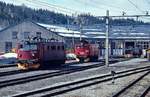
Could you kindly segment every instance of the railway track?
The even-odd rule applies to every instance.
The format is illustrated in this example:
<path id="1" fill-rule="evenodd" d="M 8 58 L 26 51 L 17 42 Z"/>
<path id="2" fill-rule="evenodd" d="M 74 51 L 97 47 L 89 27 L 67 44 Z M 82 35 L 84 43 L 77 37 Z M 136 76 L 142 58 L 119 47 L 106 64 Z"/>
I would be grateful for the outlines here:
<path id="1" fill-rule="evenodd" d="M 148 92 L 150 92 L 150 86 L 149 86 L 144 90 L 144 92 L 140 95 L 140 97 L 146 97 L 146 95 L 148 94 Z M 147 96 L 147 97 L 149 97 Z"/>
<path id="2" fill-rule="evenodd" d="M 6 65 L 0 65 L 0 68 L 13 67 L 17 66 L 15 65 L 17 64 L 8 64 Z"/>
<path id="3" fill-rule="evenodd" d="M 10 70 L 12 71 L 8 71 L 0 72 L 0 77 L 5 76 L 13 75 L 18 74 L 29 72 L 36 71 L 34 70 Z M 72 63 L 66 63 L 66 67 L 68 65 L 76 64 L 79 64 L 79 62 L 74 62 Z M 57 68 L 52 67 L 55 69 Z M 99 62 L 98 64 L 100 64 Z M 64 68 L 64 67 L 63 66 L 63 68 Z M 93 68 L 94 68 L 94 67 L 93 66 Z"/>
<path id="4" fill-rule="evenodd" d="M 5 76 L 17 74 L 28 72 L 29 72 L 31 71 L 27 71 L 17 70 L 14 70 L 10 71 L 0 72 L 0 77 Z"/>
<path id="5" fill-rule="evenodd" d="M 73 73 L 86 70 L 89 69 L 96 68 L 104 65 L 101 64 L 99 63 L 95 64 L 94 64 L 87 66 L 79 67 L 68 69 L 58 71 L 54 72 L 47 73 L 38 75 L 31 76 L 20 78 L 8 80 L 2 81 L 0 81 L 0 88 L 7 86 L 16 85 L 28 82 L 42 79 L 47 78 L 48 78 L 56 76 L 60 76 L 61 75 Z"/>
<path id="6" fill-rule="evenodd" d="M 8 71 L 0 72 L 0 77 L 5 76 L 13 75 L 23 73 L 34 71 L 36 70 L 10 70 L 12 71 Z M 0 66 L 0 68 L 4 68 L 18 66 L 14 64 L 10 64 L 12 65 L 8 65 Z M 73 62 L 71 63 L 66 63 L 66 65 L 79 64 L 79 62 Z"/>
<path id="7" fill-rule="evenodd" d="M 135 96 L 136 93 L 134 94 L 130 92 L 133 90 L 130 90 L 134 88 L 133 87 L 137 88 L 142 85 L 139 85 L 141 84 L 135 85 L 138 83 L 142 80 L 144 80 L 142 79 L 150 73 L 150 69 L 149 71 L 145 73 L 141 76 L 139 77 L 135 80 L 126 86 L 114 95 L 111 97 L 123 97 L 127 96 L 131 93 L 132 97 Z M 149 85 L 145 91 L 144 89 L 144 92 L 137 97 L 145 97 L 145 96 L 148 92 L 150 90 L 150 86 Z M 147 85 L 147 84 L 146 83 L 146 85 Z M 135 91 L 134 90 L 134 92 L 135 92 Z"/>
<path id="8" fill-rule="evenodd" d="M 104 82 L 112 80 L 112 78 L 113 78 L 111 74 L 104 74 L 106 75 L 102 75 L 94 77 L 78 80 L 62 84 L 50 86 L 35 90 L 27 92 L 20 93 L 20 94 L 13 95 L 10 97 L 25 97 L 29 96 L 40 97 L 49 97 L 58 95 L 71 91 L 82 88 L 87 87 L 89 86 L 98 84 Z M 121 71 L 116 73 L 115 79 L 125 77 L 130 75 L 135 74 L 142 72 L 149 71 L 150 69 L 150 67 L 148 66 L 146 67 L 137 68 L 128 70 Z"/>
<path id="9" fill-rule="evenodd" d="M 10 71 L 0 72 L 0 77 L 5 76 L 7 76 L 17 74 L 29 72 L 32 72 L 29 70 L 25 71 L 21 70 L 14 70 Z M 17 66 L 14 64 L 10 64 L 12 65 L 6 65 L 0 66 L 0 68 L 4 68 Z M 112 60 L 111 59 L 110 64 L 113 63 L 120 62 L 120 59 L 115 59 L 117 60 Z M 75 62 L 71 63 L 67 63 L 67 65 L 78 64 L 80 63 L 78 62 Z M 104 61 L 102 60 L 101 60 L 102 62 Z M 124 59 L 123 61 L 125 61 Z M 121 58 L 121 60 L 122 60 L 122 59 Z"/>

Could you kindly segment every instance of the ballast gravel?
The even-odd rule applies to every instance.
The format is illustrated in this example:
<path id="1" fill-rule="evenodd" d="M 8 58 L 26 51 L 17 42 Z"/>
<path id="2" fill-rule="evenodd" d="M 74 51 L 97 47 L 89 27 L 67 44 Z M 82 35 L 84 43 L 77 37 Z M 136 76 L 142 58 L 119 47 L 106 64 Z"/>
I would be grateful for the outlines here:
<path id="1" fill-rule="evenodd" d="M 64 83 L 70 81 L 77 80 L 75 79 L 80 79 L 92 76 L 97 75 L 103 74 L 110 73 L 111 69 L 112 70 L 118 71 L 126 69 L 139 67 L 149 65 L 149 62 L 146 62 L 146 59 L 141 59 L 137 58 L 139 59 L 133 59 L 126 61 L 126 62 L 124 65 L 122 61 L 119 66 L 119 63 L 111 64 L 111 66 L 109 67 L 104 66 L 102 67 L 95 68 L 83 71 L 73 73 L 65 75 L 58 76 L 35 81 L 26 83 L 13 86 L 3 87 L 5 88 L 0 89 L 0 97 L 10 96 L 18 93 L 29 91 L 40 88 L 52 85 L 59 83 Z M 142 64 L 140 63 L 143 62 Z M 75 66 L 77 65 L 72 65 Z M 79 64 L 78 66 L 80 66 Z M 82 97 L 84 97 L 83 95 Z"/>
<path id="2" fill-rule="evenodd" d="M 56 96 L 59 97 L 111 97 L 120 90 L 126 86 L 137 78 L 144 74 L 146 72 L 144 72 L 136 74 L 121 78 L 117 79 L 116 79 L 114 84 L 112 84 L 112 81 L 107 81 L 109 82 L 102 83 L 95 85 L 80 89 L 76 90 L 66 93 L 59 95 Z M 140 96 L 131 95 L 133 96 L 129 95 L 123 95 L 118 97 L 138 97 Z M 134 94 L 136 94 L 135 91 L 136 90 L 130 90 L 134 92 Z M 145 85 L 149 85 L 150 83 L 146 83 Z M 149 77 L 149 81 L 150 79 L 150 75 L 146 77 Z"/>

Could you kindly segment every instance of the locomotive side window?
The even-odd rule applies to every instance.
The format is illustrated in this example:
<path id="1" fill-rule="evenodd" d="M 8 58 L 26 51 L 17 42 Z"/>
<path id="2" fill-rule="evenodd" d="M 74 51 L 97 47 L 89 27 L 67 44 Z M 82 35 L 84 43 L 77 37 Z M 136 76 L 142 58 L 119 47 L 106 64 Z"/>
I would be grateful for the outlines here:
<path id="1" fill-rule="evenodd" d="M 19 48 L 23 48 L 23 47 L 22 43 L 20 46 L 19 44 Z"/>
<path id="2" fill-rule="evenodd" d="M 58 45 L 57 50 L 60 50 L 60 46 L 59 47 Z"/>
<path id="3" fill-rule="evenodd" d="M 51 46 L 52 51 L 53 50 L 56 50 L 56 46 Z"/>
<path id="4" fill-rule="evenodd" d="M 47 50 L 51 49 L 49 48 L 51 47 L 47 46 Z"/>
<path id="5" fill-rule="evenodd" d="M 64 50 L 64 46 L 62 46 L 62 50 Z"/>

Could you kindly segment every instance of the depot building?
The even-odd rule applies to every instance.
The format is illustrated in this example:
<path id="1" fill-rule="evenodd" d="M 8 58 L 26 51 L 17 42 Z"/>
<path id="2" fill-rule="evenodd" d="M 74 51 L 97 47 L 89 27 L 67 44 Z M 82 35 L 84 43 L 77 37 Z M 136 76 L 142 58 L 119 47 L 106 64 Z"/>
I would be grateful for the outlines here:
<path id="1" fill-rule="evenodd" d="M 70 25 L 71 26 L 63 25 L 53 25 L 38 23 L 31 21 L 25 21 L 18 24 L 10 26 L 1 30 L 0 33 L 0 40 L 1 38 L 0 45 L 0 52 L 9 52 L 11 49 L 16 47 L 17 42 L 27 40 L 29 36 L 30 37 L 34 37 L 39 36 L 43 38 L 49 39 L 53 38 L 58 40 L 61 41 L 66 42 L 66 47 L 70 48 L 74 47 L 72 46 L 77 42 L 79 42 L 80 38 L 87 40 L 92 43 L 99 43 L 100 49 L 100 56 L 104 56 L 105 52 L 105 34 L 106 30 L 105 28 L 105 24 L 83 26 L 82 33 L 80 31 L 79 27 Z M 135 48 L 140 48 L 142 51 L 142 55 L 146 55 L 146 51 L 149 47 L 150 49 L 150 25 L 129 25 L 127 26 L 112 26 L 110 27 L 109 36 L 109 55 L 116 56 L 122 56 L 128 54 L 128 50 L 131 50 Z"/>
<path id="2" fill-rule="evenodd" d="M 25 21 L 23 22 L 22 22 L 18 24 L 14 25 L 10 25 L 10 26 L 5 28 L 1 30 L 0 31 L 0 52 L 9 52 L 14 48 L 16 48 L 17 44 L 18 43 L 20 42 L 29 40 L 29 38 L 40 37 L 46 39 L 55 39 L 60 41 L 64 41 L 64 38 L 56 33 L 53 32 L 49 30 L 44 27 L 39 25 L 36 23 L 32 21 Z"/>

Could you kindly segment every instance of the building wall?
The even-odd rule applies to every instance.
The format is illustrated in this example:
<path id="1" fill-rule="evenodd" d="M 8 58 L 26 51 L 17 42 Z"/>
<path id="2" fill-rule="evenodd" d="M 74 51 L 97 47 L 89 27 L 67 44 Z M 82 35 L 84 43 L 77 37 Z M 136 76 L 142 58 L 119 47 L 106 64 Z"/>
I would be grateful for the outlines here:
<path id="1" fill-rule="evenodd" d="M 5 52 L 6 50 L 6 46 L 5 48 L 6 42 L 9 42 L 12 43 L 12 48 L 15 48 L 17 43 L 21 41 L 26 40 L 24 36 L 25 31 L 26 32 L 29 32 L 29 37 L 33 37 L 32 38 L 36 36 L 37 34 L 35 33 L 40 32 L 41 32 L 41 37 L 44 38 L 49 39 L 54 38 L 60 41 L 64 41 L 64 38 L 58 35 L 53 32 L 51 32 L 42 27 L 35 24 L 29 21 L 25 22 L 24 22 L 17 25 L 9 28 L 1 32 L 0 33 L 0 40 L 1 38 L 0 45 L 0 52 Z M 13 39 L 13 35 L 12 34 L 13 32 L 17 32 L 17 38 L 15 39 Z M 8 44 L 9 47 L 9 43 Z"/>
<path id="2" fill-rule="evenodd" d="M 4 52 L 5 50 L 5 43 L 1 41 L 0 42 L 0 52 Z"/>

